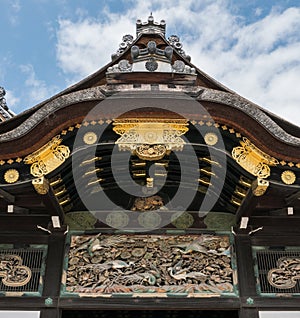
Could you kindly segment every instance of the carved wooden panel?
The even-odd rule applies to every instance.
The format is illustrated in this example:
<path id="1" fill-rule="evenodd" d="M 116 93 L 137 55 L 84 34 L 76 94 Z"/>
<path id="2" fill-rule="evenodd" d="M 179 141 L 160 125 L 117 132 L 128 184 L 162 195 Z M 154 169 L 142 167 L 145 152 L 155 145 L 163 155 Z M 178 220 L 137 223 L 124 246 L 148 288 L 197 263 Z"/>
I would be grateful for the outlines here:
<path id="1" fill-rule="evenodd" d="M 31 246 L 27 248 L 9 248 L 4 245 L 0 248 L 0 293 L 5 293 L 6 296 L 21 296 L 26 294 L 35 295 L 33 294 L 40 295 L 42 288 L 42 277 L 45 263 L 46 251 L 46 246 Z"/>
<path id="2" fill-rule="evenodd" d="M 170 296 L 174 294 L 182 293 L 189 296 L 214 295 L 230 294 L 234 293 L 234 284 L 230 242 L 229 236 L 197 235 L 110 235 L 101 234 L 94 236 L 72 236 L 70 246 L 65 274 L 63 278 L 64 292 L 86 295 L 105 295 L 118 293 L 125 294 L 142 294 L 146 296 Z"/>
<path id="3" fill-rule="evenodd" d="M 255 251 L 257 264 L 258 289 L 260 293 L 273 294 L 300 294 L 300 286 L 299 282 L 300 276 L 300 249 L 295 247 L 296 248 L 284 248 L 287 250 L 274 249 L 262 248 Z"/>

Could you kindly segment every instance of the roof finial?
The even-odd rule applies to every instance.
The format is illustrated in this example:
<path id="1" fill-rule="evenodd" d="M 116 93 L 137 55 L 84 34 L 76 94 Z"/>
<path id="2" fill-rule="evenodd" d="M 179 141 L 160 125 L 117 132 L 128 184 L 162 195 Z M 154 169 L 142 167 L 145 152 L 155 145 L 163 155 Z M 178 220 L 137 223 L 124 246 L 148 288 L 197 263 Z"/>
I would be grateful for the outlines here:
<path id="1" fill-rule="evenodd" d="M 154 22 L 154 19 L 152 15 L 152 10 L 151 12 L 147 22 L 142 22 L 139 18 L 136 23 L 137 30 L 136 28 L 137 34 L 138 37 L 141 33 L 155 33 L 162 34 L 164 37 L 165 35 L 166 24 L 164 20 L 161 20 L 160 23 L 156 22 Z"/>

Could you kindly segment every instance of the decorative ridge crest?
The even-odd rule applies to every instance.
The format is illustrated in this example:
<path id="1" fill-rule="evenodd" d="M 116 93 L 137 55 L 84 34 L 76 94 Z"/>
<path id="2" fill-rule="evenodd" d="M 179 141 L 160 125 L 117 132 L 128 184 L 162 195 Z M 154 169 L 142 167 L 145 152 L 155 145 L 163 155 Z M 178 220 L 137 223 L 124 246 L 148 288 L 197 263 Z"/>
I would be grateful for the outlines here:
<path id="1" fill-rule="evenodd" d="M 1 122 L 10 118 L 14 116 L 13 115 L 9 109 L 7 105 L 6 100 L 4 96 L 6 95 L 6 92 L 4 88 L 0 86 L 0 122 Z"/>
<path id="2" fill-rule="evenodd" d="M 179 73 L 196 75 L 196 71 L 195 68 L 191 67 L 180 60 L 175 60 L 172 66 L 173 46 L 167 46 L 163 49 L 158 48 L 155 41 L 148 41 L 146 48 L 140 48 L 136 45 L 131 46 L 131 51 L 132 65 L 129 60 L 123 59 L 116 64 L 112 66 L 107 69 L 107 73 L 134 72 L 144 72 L 142 71 L 156 72 L 154 71 L 160 72 Z"/>
<path id="3" fill-rule="evenodd" d="M 154 19 L 151 12 L 147 22 L 142 22 L 139 18 L 136 22 L 136 35 L 138 36 L 143 33 L 153 33 L 160 34 L 164 36 L 165 36 L 166 24 L 165 20 L 161 20 L 160 23 L 154 21 Z"/>

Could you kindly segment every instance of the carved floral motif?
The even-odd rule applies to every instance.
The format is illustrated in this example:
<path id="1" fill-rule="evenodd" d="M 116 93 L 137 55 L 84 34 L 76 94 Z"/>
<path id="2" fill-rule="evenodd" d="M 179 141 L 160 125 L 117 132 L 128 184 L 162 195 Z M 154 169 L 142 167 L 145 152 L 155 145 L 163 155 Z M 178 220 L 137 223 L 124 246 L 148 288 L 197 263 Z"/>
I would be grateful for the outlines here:
<path id="1" fill-rule="evenodd" d="M 171 236 L 161 235 L 109 235 L 99 234 L 95 236 L 73 236 L 69 252 L 68 267 L 65 278 L 66 292 L 87 294 L 102 295 L 114 293 L 141 293 L 147 296 L 160 295 L 171 293 L 199 294 L 203 293 L 218 294 L 233 292 L 233 272 L 231 265 L 230 245 L 228 236 L 197 235 Z"/>
<path id="2" fill-rule="evenodd" d="M 20 287 L 26 285 L 30 281 L 32 274 L 30 268 L 26 266 L 22 265 L 23 260 L 20 256 L 12 254 L 0 254 L 0 277 L 2 277 L 2 282 L 5 286 L 14 287 Z"/>
<path id="3" fill-rule="evenodd" d="M 281 289 L 290 289 L 296 286 L 297 282 L 300 278 L 300 258 L 294 257 L 283 257 L 278 259 L 277 264 L 277 268 L 273 269 L 271 269 L 268 273 L 268 282 L 274 287 Z"/>

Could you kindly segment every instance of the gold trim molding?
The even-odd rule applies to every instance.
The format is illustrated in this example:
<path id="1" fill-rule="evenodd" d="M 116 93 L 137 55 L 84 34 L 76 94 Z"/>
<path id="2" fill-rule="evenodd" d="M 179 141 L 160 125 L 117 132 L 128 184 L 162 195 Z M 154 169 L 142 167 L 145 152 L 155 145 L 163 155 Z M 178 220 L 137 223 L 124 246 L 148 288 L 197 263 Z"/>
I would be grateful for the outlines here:
<path id="1" fill-rule="evenodd" d="M 242 167 L 251 174 L 259 178 L 264 179 L 270 176 L 271 171 L 269 166 L 275 166 L 279 164 L 277 159 L 265 153 L 258 148 L 253 144 L 246 138 L 244 136 L 243 141 L 240 141 L 241 146 L 234 147 L 232 151 L 232 156 L 235 161 Z"/>
<path id="2" fill-rule="evenodd" d="M 62 139 L 59 134 L 53 138 L 46 144 L 36 151 L 24 158 L 24 162 L 27 164 L 31 164 L 30 171 L 33 176 L 37 177 L 41 177 L 51 172 L 61 165 L 69 156 L 70 154 L 69 146 L 61 145 Z"/>
<path id="3" fill-rule="evenodd" d="M 128 118 L 126 119 L 115 119 L 113 125 L 114 125 L 113 130 L 121 136 L 116 142 L 118 145 L 120 151 L 131 151 L 131 153 L 137 155 L 140 159 L 147 160 L 157 160 L 162 159 L 165 155 L 174 150 L 181 151 L 185 143 L 181 136 L 185 134 L 188 130 L 188 122 L 184 119 L 163 119 L 165 120 L 153 118 L 141 119 Z"/>
<path id="4" fill-rule="evenodd" d="M 257 178 L 257 179 L 253 181 L 252 186 L 252 191 L 255 196 L 260 196 L 264 195 L 269 186 L 269 181 L 263 179 Z"/>
<path id="5" fill-rule="evenodd" d="M 32 180 L 32 183 L 37 193 L 44 195 L 48 193 L 49 189 L 49 181 L 43 176 L 39 178 L 37 178 Z"/>

